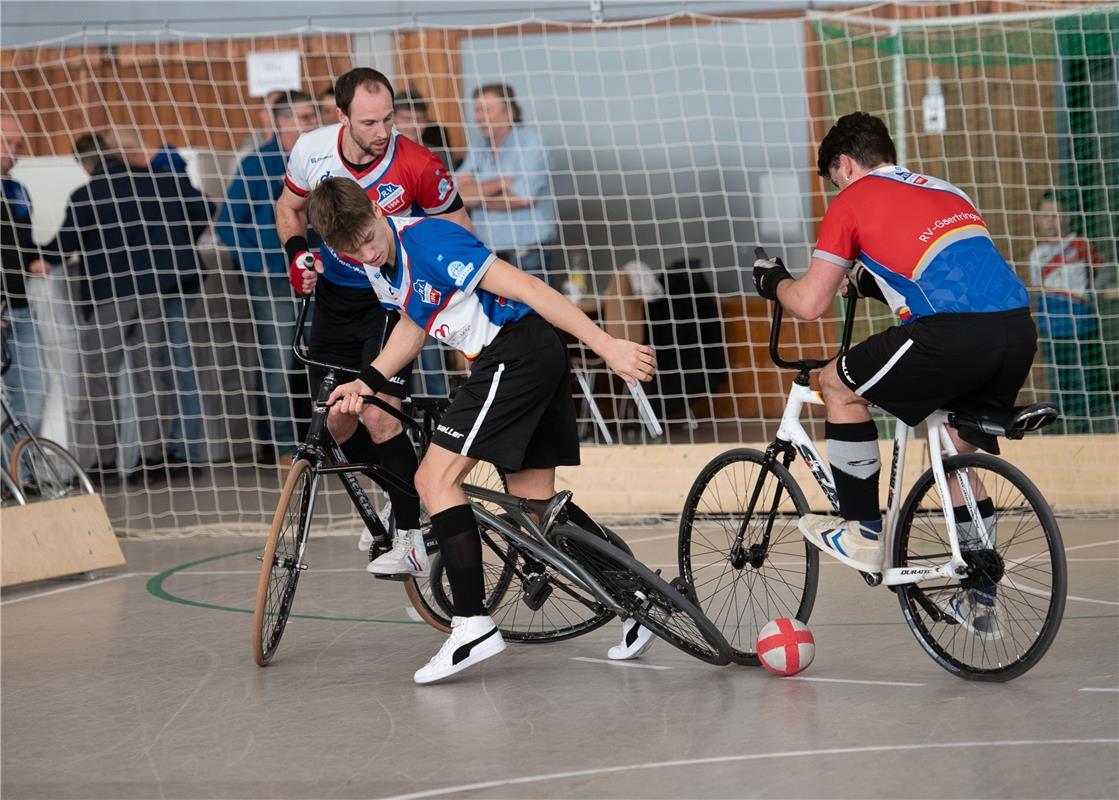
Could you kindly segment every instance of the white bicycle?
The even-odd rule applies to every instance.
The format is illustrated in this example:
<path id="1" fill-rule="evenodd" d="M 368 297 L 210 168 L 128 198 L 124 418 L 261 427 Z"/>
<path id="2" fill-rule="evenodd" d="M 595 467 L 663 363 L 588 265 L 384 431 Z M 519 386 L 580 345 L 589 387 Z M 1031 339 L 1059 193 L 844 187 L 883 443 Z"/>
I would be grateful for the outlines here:
<path id="1" fill-rule="evenodd" d="M 1067 584 L 1065 553 L 1055 515 L 1036 486 L 1018 469 L 1002 459 L 984 454 L 958 454 L 946 427 L 969 428 L 1014 440 L 1059 418 L 1056 407 L 1045 403 L 1010 409 L 998 417 L 973 417 L 939 410 L 926 420 L 930 466 L 903 496 L 901 485 L 907 445 L 915 430 L 897 421 L 884 526 L 884 562 L 879 572 L 862 574 L 869 586 L 885 585 L 897 594 L 906 622 L 927 653 L 944 669 L 967 680 L 1008 681 L 1033 668 L 1052 644 L 1063 617 Z M 679 568 L 691 597 L 724 634 L 738 663 L 757 664 L 756 640 L 760 627 L 775 617 L 794 617 L 807 623 L 816 598 L 819 552 L 799 533 L 797 522 L 810 508 L 789 467 L 799 453 L 831 505 L 838 509 L 832 474 L 799 420 L 805 405 L 824 405 L 821 396 L 809 387 L 809 374 L 831 360 L 785 361 L 778 353 L 781 305 L 775 304 L 769 354 L 778 366 L 797 370 L 776 437 L 764 452 L 742 448 L 723 453 L 706 465 L 691 487 L 682 514 L 679 533 Z M 840 352 L 849 346 L 856 300 L 849 297 Z M 984 518 L 979 504 L 995 509 Z"/>

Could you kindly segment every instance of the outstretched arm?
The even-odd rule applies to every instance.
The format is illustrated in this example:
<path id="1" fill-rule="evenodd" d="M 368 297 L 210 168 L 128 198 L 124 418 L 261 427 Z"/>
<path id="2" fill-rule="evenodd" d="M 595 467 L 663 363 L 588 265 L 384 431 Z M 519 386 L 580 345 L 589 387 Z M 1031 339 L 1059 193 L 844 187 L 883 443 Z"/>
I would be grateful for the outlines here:
<path id="1" fill-rule="evenodd" d="M 497 258 L 481 279 L 480 287 L 491 293 L 527 304 L 550 323 L 575 337 L 604 359 L 609 367 L 628 383 L 651 380 L 656 368 L 656 359 L 651 347 L 613 337 L 600 328 L 564 296 L 539 279 L 524 272 L 505 261 Z"/>

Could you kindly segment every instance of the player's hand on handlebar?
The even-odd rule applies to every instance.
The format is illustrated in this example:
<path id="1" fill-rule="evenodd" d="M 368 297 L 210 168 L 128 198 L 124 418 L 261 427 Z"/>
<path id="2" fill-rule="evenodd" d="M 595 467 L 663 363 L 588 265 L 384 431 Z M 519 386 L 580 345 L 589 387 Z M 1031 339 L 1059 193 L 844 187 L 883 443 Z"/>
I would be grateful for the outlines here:
<path id="1" fill-rule="evenodd" d="M 769 300 L 777 301 L 777 285 L 786 279 L 791 280 L 792 278 L 780 257 L 758 257 L 755 261 L 753 267 L 753 279 L 757 293 L 762 297 Z"/>
<path id="2" fill-rule="evenodd" d="M 356 380 L 337 386 L 328 398 L 329 404 L 341 413 L 355 415 L 360 415 L 364 407 L 364 397 L 370 396 L 374 394 L 370 387 L 360 380 Z"/>
<path id="3" fill-rule="evenodd" d="M 632 386 L 638 381 L 649 382 L 656 371 L 656 358 L 653 349 L 646 345 L 641 345 L 624 339 L 612 338 L 610 342 L 600 353 L 609 368 Z"/>
<path id="4" fill-rule="evenodd" d="M 300 251 L 289 266 L 289 281 L 297 293 L 302 296 L 313 293 L 317 280 L 318 275 L 324 271 L 323 263 L 317 255 L 307 251 Z"/>

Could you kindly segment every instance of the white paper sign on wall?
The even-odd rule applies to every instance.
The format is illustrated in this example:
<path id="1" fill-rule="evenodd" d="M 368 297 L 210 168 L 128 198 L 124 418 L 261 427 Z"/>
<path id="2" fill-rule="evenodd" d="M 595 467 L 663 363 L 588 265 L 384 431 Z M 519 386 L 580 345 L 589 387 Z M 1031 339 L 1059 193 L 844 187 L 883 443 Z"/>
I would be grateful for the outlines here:
<path id="1" fill-rule="evenodd" d="M 247 54 L 246 61 L 248 73 L 249 95 L 253 97 L 265 97 L 272 91 L 300 90 L 301 84 L 300 51 L 292 50 L 290 51 L 253 52 Z"/>

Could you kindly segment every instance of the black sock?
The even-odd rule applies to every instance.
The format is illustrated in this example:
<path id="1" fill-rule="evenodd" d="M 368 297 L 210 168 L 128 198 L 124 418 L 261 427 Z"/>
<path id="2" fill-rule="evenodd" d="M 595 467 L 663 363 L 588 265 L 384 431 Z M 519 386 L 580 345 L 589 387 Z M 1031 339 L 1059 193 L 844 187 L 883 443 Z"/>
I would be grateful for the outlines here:
<path id="1" fill-rule="evenodd" d="M 834 423 L 829 421 L 825 424 L 828 458 L 832 471 L 840 506 L 840 515 L 845 519 L 870 523 L 868 527 L 881 526 L 881 513 L 878 500 L 880 465 L 876 426 L 872 420 L 856 423 Z"/>
<path id="2" fill-rule="evenodd" d="M 392 473 L 410 484 L 414 483 L 417 463 L 414 447 L 406 434 L 402 432 L 391 439 L 375 445 L 379 463 Z M 420 504 L 417 496 L 390 487 L 387 492 L 392 502 L 395 519 L 398 530 L 413 530 L 420 528 Z"/>
<path id="3" fill-rule="evenodd" d="M 432 534 L 436 537 L 443 557 L 445 570 L 451 589 L 455 615 L 462 617 L 487 615 L 484 605 L 484 583 L 481 542 L 477 524 L 472 508 L 469 503 L 449 508 L 432 516 Z"/>
<path id="4" fill-rule="evenodd" d="M 379 463 L 375 448 L 366 430 L 360 425 L 346 441 L 336 442 L 349 464 L 363 463 L 370 463 L 375 464 Z"/>

